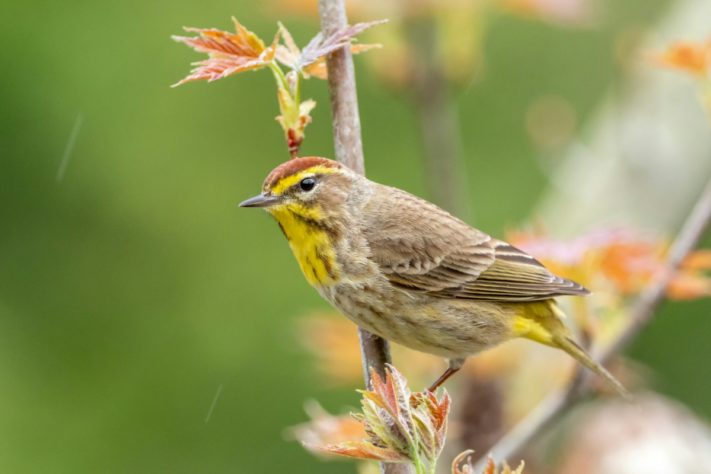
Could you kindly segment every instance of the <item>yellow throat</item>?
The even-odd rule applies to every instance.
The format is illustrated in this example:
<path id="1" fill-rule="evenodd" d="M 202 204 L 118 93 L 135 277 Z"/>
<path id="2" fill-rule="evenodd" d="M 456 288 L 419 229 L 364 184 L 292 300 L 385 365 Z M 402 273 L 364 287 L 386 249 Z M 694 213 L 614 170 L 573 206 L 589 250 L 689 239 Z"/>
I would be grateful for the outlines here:
<path id="1" fill-rule="evenodd" d="M 326 231 L 312 223 L 322 218 L 322 213 L 316 208 L 308 208 L 302 205 L 293 203 L 283 205 L 270 208 L 269 212 L 275 217 L 288 240 L 294 255 L 307 281 L 313 286 L 327 286 L 337 282 L 339 275 L 339 271 L 334 248 L 330 237 Z"/>

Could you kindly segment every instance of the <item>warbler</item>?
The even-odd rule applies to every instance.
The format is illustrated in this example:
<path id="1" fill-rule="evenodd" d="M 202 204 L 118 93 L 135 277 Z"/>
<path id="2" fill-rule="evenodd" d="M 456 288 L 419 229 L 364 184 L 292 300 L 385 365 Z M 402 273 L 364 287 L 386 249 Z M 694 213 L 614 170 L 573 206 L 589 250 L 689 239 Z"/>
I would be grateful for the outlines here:
<path id="1" fill-rule="evenodd" d="M 263 208 L 275 218 L 284 234 L 307 281 L 330 303 L 359 326 L 386 339 L 416 350 L 447 358 L 450 366 L 429 389 L 434 391 L 462 366 L 467 357 L 511 339 L 521 337 L 563 350 L 584 366 L 605 379 L 620 393 L 626 393 L 624 387 L 603 367 L 594 361 L 573 339 L 553 298 L 566 295 L 582 296 L 590 293 L 579 284 L 553 274 L 534 258 L 511 245 L 474 228 L 435 205 L 402 190 L 374 182 L 335 161 L 320 157 L 304 157 L 290 160 L 276 167 L 264 181 L 261 194 L 242 202 L 239 206 Z"/>

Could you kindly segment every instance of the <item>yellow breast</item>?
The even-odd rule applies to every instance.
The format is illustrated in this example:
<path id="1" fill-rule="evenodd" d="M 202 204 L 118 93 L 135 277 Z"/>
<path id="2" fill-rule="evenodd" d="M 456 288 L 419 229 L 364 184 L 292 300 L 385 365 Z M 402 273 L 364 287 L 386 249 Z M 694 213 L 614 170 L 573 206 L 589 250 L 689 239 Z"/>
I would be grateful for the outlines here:
<path id="1" fill-rule="evenodd" d="M 314 286 L 327 286 L 337 282 L 339 274 L 334 247 L 330 237 L 327 232 L 307 219 L 299 216 L 308 211 L 310 219 L 316 218 L 317 211 L 312 209 L 305 209 L 300 206 L 295 210 L 292 205 L 287 208 L 276 208 L 269 210 L 278 222 L 288 240 L 294 255 L 304 275 L 309 283 Z"/>

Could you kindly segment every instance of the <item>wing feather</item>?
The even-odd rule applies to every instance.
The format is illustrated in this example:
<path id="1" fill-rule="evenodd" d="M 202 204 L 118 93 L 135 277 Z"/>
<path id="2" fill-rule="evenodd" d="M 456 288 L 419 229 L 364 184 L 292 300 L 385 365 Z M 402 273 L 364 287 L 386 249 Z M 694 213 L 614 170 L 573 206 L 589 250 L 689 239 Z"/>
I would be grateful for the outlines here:
<path id="1" fill-rule="evenodd" d="M 371 251 L 370 257 L 393 285 L 429 294 L 436 297 L 494 301 L 537 301 L 564 295 L 582 295 L 590 293 L 579 284 L 553 274 L 534 258 L 517 248 L 473 228 L 434 205 L 398 189 L 379 186 L 366 214 L 370 218 L 362 227 Z M 384 193 L 390 194 L 386 200 Z"/>

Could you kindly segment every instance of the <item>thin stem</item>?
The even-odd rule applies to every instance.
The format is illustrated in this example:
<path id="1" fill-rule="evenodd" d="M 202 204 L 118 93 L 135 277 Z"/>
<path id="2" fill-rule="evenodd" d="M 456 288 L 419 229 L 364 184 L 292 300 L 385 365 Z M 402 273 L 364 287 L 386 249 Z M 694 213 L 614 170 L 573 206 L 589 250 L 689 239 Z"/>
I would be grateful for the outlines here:
<path id="1" fill-rule="evenodd" d="M 273 61 L 269 63 L 269 67 L 272 71 L 274 75 L 277 82 L 278 87 L 285 89 L 289 91 L 288 82 L 284 73 L 277 63 Z"/>
<path id="2" fill-rule="evenodd" d="M 431 474 L 429 473 L 428 473 L 425 467 L 417 456 L 412 462 L 413 467 L 414 465 L 415 473 L 418 474 Z"/>
<path id="3" fill-rule="evenodd" d="M 354 67 L 349 46 L 331 53 L 327 59 L 328 80 L 332 109 L 335 158 L 358 173 L 364 174 L 365 170 L 361 136 Z M 369 368 L 373 368 L 381 377 L 385 378 L 385 364 L 390 362 L 389 349 L 387 341 L 363 329 L 359 329 L 364 376 L 367 387 L 372 387 Z M 345 5 L 345 0 L 319 0 L 318 4 L 322 31 L 324 38 L 348 24 Z M 408 474 L 413 472 L 412 467 L 405 464 L 383 463 L 380 470 L 385 474 Z"/>
<path id="4" fill-rule="evenodd" d="M 354 68 L 351 51 L 348 47 L 344 47 L 329 55 L 327 59 L 328 79 L 333 117 L 333 126 L 335 155 L 337 160 L 342 162 L 355 171 L 364 174 L 365 170 L 364 165 L 356 87 Z M 326 37 L 348 24 L 345 6 L 345 0 L 319 0 L 319 11 L 323 35 Z"/>
<path id="5" fill-rule="evenodd" d="M 699 198 L 683 224 L 669 252 L 664 270 L 658 274 L 632 306 L 629 312 L 629 323 L 610 345 L 600 353 L 598 358 L 601 363 L 608 361 L 625 349 L 638 333 L 646 327 L 653 318 L 660 303 L 664 301 L 669 283 L 684 259 L 697 245 L 711 221 L 711 180 L 709 180 Z M 492 448 L 491 453 L 497 459 L 509 459 L 517 454 L 587 394 L 591 392 L 588 373 L 579 368 L 574 378 L 567 388 L 549 395 L 534 411 L 507 434 Z M 473 471 L 480 472 L 484 467 L 487 461 L 482 458 L 477 463 Z"/>
<path id="6" fill-rule="evenodd" d="M 295 100 L 298 106 L 300 106 L 301 100 L 301 91 L 302 75 L 302 71 L 298 70 L 294 70 L 296 78 L 295 76 L 294 94 Z"/>
<path id="7" fill-rule="evenodd" d="M 665 299 L 667 287 L 685 258 L 698 244 L 709 224 L 711 217 L 711 180 L 709 180 L 679 232 L 669 251 L 665 268 L 640 296 L 631 309 L 630 323 L 626 328 L 600 355 L 600 361 L 606 362 L 627 347 L 637 334 L 649 324 L 653 317 L 655 309 Z"/>

